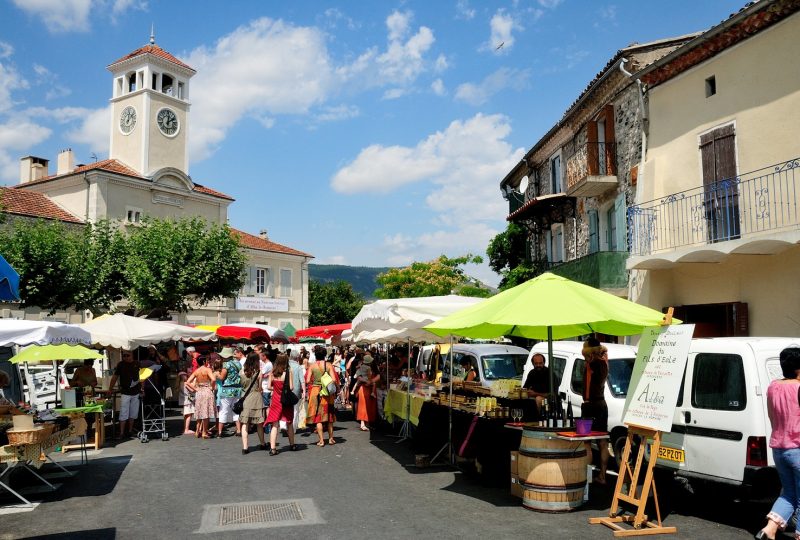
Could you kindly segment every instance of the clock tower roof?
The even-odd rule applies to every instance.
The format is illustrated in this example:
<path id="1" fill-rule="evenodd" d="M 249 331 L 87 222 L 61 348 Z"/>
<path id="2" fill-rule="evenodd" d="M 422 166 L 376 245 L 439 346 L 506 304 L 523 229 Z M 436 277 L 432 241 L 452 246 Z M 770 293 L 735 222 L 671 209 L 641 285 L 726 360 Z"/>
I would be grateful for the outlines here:
<path id="1" fill-rule="evenodd" d="M 175 56 L 153 43 L 148 44 L 139 48 L 108 65 L 108 69 L 113 71 L 115 66 L 129 60 L 146 55 L 151 55 L 159 59 L 167 61 L 195 73 L 195 70 L 175 57 Z"/>

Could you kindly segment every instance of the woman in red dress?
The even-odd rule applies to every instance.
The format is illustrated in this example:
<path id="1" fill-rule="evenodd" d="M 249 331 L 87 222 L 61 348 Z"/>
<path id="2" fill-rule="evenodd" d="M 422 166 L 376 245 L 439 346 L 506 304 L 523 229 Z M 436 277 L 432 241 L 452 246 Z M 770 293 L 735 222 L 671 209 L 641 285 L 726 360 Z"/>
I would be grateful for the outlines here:
<path id="1" fill-rule="evenodd" d="M 265 424 L 272 424 L 270 435 L 270 456 L 278 455 L 277 444 L 277 438 L 280 420 L 285 422 L 291 451 L 298 450 L 294 439 L 295 435 L 293 425 L 294 405 L 285 406 L 280 402 L 284 384 L 288 384 L 290 389 L 293 390 L 293 379 L 287 354 L 279 354 L 276 358 L 273 369 L 269 374 L 268 385 L 271 389 L 272 395 Z"/>
<path id="2" fill-rule="evenodd" d="M 336 444 L 334 436 L 334 423 L 336 419 L 335 398 L 335 393 L 323 396 L 321 392 L 322 388 L 322 377 L 327 372 L 338 387 L 339 382 L 333 366 L 326 361 L 326 352 L 324 348 L 318 347 L 314 353 L 316 360 L 308 369 L 306 375 L 306 384 L 308 391 L 308 401 L 307 424 L 316 424 L 316 431 L 318 438 L 317 446 L 321 447 L 325 445 L 323 434 L 323 423 L 326 427 L 328 435 L 328 445 Z"/>
<path id="3" fill-rule="evenodd" d="M 372 424 L 377 420 L 377 405 L 376 384 L 380 379 L 380 375 L 374 371 L 373 358 L 369 355 L 365 355 L 362 360 L 362 364 L 356 375 L 358 388 L 357 393 L 358 398 L 357 405 L 356 419 L 361 422 L 360 429 L 363 431 L 370 431 L 367 423 Z"/>

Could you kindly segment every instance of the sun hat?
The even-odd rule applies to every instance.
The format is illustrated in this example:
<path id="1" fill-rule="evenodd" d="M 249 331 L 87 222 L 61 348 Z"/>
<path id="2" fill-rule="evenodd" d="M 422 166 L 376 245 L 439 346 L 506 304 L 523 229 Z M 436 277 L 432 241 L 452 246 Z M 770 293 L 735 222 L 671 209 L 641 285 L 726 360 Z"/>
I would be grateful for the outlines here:
<path id="1" fill-rule="evenodd" d="M 365 354 L 362 361 L 363 364 L 369 364 L 373 362 L 373 358 L 371 355 L 367 354 Z"/>
<path id="2" fill-rule="evenodd" d="M 225 358 L 229 358 L 233 357 L 234 353 L 233 348 L 229 347 L 225 347 L 218 353 L 221 357 Z"/>
<path id="3" fill-rule="evenodd" d="M 188 352 L 196 352 L 196 348 L 194 346 L 190 346 L 185 349 L 187 353 Z"/>

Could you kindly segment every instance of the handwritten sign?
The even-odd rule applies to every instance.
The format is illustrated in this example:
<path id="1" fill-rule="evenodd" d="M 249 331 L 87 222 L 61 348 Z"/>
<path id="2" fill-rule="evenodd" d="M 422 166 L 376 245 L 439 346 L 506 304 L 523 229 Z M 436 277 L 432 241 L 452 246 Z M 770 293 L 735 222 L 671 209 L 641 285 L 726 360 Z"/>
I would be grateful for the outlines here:
<path id="1" fill-rule="evenodd" d="M 694 328 L 693 324 L 646 328 L 642 333 L 623 413 L 623 422 L 670 433 Z"/>

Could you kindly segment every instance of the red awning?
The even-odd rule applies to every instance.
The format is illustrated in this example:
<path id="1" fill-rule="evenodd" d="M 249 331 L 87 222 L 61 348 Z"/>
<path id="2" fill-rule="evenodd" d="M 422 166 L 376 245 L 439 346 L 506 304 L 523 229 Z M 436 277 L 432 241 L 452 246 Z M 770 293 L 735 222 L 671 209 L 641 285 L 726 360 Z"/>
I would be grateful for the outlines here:
<path id="1" fill-rule="evenodd" d="M 321 326 L 311 327 L 301 330 L 296 331 L 295 336 L 299 338 L 302 337 L 319 337 L 325 339 L 330 339 L 331 337 L 341 335 L 343 331 L 351 329 L 351 323 L 343 323 L 341 324 L 337 324 Z"/>
<path id="2" fill-rule="evenodd" d="M 238 341 L 256 342 L 258 343 L 263 342 L 270 343 L 270 335 L 262 328 L 224 325 L 216 328 L 216 333 L 219 338 Z"/>

